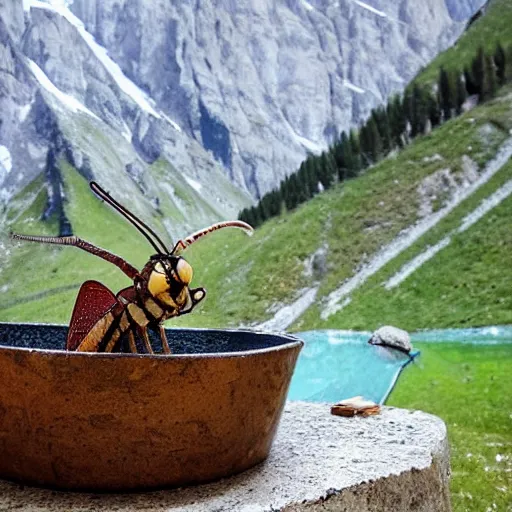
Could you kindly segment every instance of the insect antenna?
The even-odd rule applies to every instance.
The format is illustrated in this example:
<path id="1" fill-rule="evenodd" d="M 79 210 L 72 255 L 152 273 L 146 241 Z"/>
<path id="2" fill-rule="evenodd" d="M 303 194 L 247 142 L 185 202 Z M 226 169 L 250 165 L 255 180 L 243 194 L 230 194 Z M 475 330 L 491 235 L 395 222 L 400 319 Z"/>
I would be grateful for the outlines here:
<path id="1" fill-rule="evenodd" d="M 134 214 L 114 199 L 113 199 L 111 195 L 103 189 L 95 182 L 91 180 L 90 187 L 95 194 L 102 199 L 115 209 L 137 228 L 149 242 L 157 252 L 157 253 L 162 254 L 162 247 L 164 251 L 164 254 L 168 254 L 169 250 L 155 232 Z M 148 232 L 160 243 L 161 248 L 159 248 L 150 236 Z"/>
<path id="2" fill-rule="evenodd" d="M 43 236 L 25 235 L 10 232 L 10 236 L 12 239 L 58 245 L 65 245 L 77 247 L 89 253 L 99 257 L 115 265 L 123 271 L 126 275 L 132 279 L 139 275 L 138 270 L 122 258 L 75 236 L 56 237 L 48 236 Z"/>
<path id="3" fill-rule="evenodd" d="M 176 255 L 180 253 L 196 241 L 213 232 L 220 229 L 230 227 L 238 228 L 243 230 L 250 236 L 252 236 L 254 229 L 248 224 L 242 221 L 226 221 L 217 223 L 194 233 L 179 241 L 175 245 L 171 254 Z"/>

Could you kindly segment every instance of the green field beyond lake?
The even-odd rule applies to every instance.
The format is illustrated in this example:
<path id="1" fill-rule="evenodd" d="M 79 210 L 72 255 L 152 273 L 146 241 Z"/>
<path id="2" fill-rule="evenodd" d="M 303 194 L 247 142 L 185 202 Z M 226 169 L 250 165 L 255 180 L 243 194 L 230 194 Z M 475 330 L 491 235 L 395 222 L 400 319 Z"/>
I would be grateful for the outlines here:
<path id="1" fill-rule="evenodd" d="M 386 404 L 400 407 L 418 409 L 440 416 L 447 423 L 451 452 L 451 490 L 452 504 L 454 512 L 473 511 L 512 511 L 512 343 L 493 345 L 474 345 L 454 343 L 416 343 L 415 348 L 421 349 L 421 355 L 415 364 L 408 366 Z"/>

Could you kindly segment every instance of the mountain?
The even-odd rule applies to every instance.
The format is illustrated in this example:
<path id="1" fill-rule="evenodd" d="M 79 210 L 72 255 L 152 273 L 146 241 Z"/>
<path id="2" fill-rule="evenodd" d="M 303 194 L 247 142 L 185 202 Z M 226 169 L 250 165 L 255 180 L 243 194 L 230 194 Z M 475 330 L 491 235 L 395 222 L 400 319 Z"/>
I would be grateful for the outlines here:
<path id="1" fill-rule="evenodd" d="M 75 0 L 70 8 L 83 20 L 88 31 L 105 46 L 127 75 L 148 92 L 162 108 L 221 162 L 233 180 L 256 196 L 268 191 L 283 177 L 297 167 L 308 151 L 319 152 L 341 131 L 366 118 L 371 108 L 405 85 L 419 69 L 456 39 L 467 20 L 483 1 L 450 1 L 438 0 L 364 3 L 357 1 L 256 1 L 252 0 L 191 3 L 105 0 Z"/>
<path id="2" fill-rule="evenodd" d="M 273 330 L 302 330 L 328 328 L 371 331 L 381 325 L 390 324 L 410 329 L 512 324 L 510 253 L 512 246 L 512 90 L 509 85 L 496 99 L 446 123 L 428 135 L 420 137 L 397 155 L 389 157 L 359 177 L 333 187 L 295 210 L 265 222 L 252 238 L 208 240 L 187 255 L 195 270 L 196 282 L 206 287 L 209 296 L 196 315 L 174 323 L 179 325 L 230 326 L 248 325 Z"/>
<path id="3" fill-rule="evenodd" d="M 221 232 L 192 247 L 186 254 L 194 269 L 194 285 L 206 287 L 208 296 L 193 314 L 172 321 L 172 325 L 213 327 L 258 326 L 269 329 L 351 328 L 368 331 L 389 322 L 407 329 L 512 324 L 510 255 L 512 248 L 512 87 L 502 89 L 497 98 L 450 121 L 425 136 L 419 137 L 403 151 L 380 162 L 361 176 L 333 187 L 297 209 L 266 222 L 251 238 L 236 232 Z M 9 247 L 9 260 L 0 273 L 0 320 L 68 322 L 79 285 L 85 279 L 98 279 L 116 290 L 128 284 L 119 271 L 89 255 L 67 248 L 26 244 Z M 73 201 L 79 211 L 69 213 L 84 237 L 127 257 L 131 263 L 140 266 L 150 253 L 144 242 L 134 230 L 101 204 L 91 204 L 86 183 L 78 177 L 72 187 Z M 28 211 L 17 223 L 35 233 L 45 226 Z M 88 220 L 79 214 L 81 206 L 91 207 Z M 90 222 L 104 228 L 95 231 Z"/>
<path id="4" fill-rule="evenodd" d="M 393 92 L 401 90 L 418 69 L 454 41 L 483 0 L 403 0 L 397 3 L 344 1 L 221 1 L 210 3 L 156 2 L 145 0 L 23 0 L 11 0 L 0 4 L 1 123 L 0 128 L 0 198 L 5 202 L 43 172 L 53 177 L 49 188 L 59 190 L 57 174 L 46 167 L 48 151 L 51 147 L 58 158 L 62 155 L 85 177 L 93 176 L 108 186 L 114 182 L 122 198 L 130 197 L 141 215 L 161 202 L 182 213 L 186 219 L 168 231 L 175 236 L 215 218 L 230 217 L 254 198 L 271 189 L 286 175 L 295 170 L 308 152 L 320 152 L 342 130 L 356 124 Z M 176 183 L 193 205 L 184 209 Z M 153 172 L 153 163 L 170 168 L 164 174 Z M 53 193 L 54 208 L 59 209 L 58 193 Z M 202 197 L 199 209 L 194 206 L 198 195 Z"/>
<path id="5" fill-rule="evenodd" d="M 45 234 L 69 231 L 117 253 L 141 267 L 152 251 L 134 229 L 91 195 L 86 182 L 94 176 L 155 229 L 175 239 L 186 231 L 231 214 L 251 199 L 228 179 L 221 164 L 188 131 L 181 117 L 160 105 L 146 85 L 137 83 L 106 54 L 106 41 L 86 31 L 87 15 L 79 12 L 80 1 L 70 7 L 86 21 L 84 26 L 64 3 L 31 2 L 31 10 L 24 13 L 19 4 L 0 4 L 0 58 L 2 93 L 0 99 L 2 116 L 0 157 L 4 182 L 0 221 L 6 229 L 0 235 L 0 319 L 67 322 L 78 286 L 86 279 L 99 279 L 115 290 L 127 285 L 126 279 L 105 263 L 79 251 L 31 244 L 14 245 L 4 237 L 7 230 Z M 262 324 L 277 315 L 288 315 L 294 328 L 331 325 L 359 325 L 344 317 L 355 305 L 354 299 L 325 320 L 320 316 L 334 292 L 366 266 L 381 248 L 392 245 L 401 232 L 434 215 L 468 183 L 473 183 L 508 135 L 508 102 L 496 100 L 420 139 L 395 158 L 389 158 L 362 176 L 317 197 L 314 201 L 263 226 L 251 241 L 239 233 L 217 234 L 186 255 L 195 264 L 196 282 L 207 285 L 210 297 L 200 311 L 187 320 L 195 324 L 216 325 Z M 350 11 L 362 22 L 376 23 L 375 7 L 350 3 Z M 436 198 L 436 192 L 445 178 L 452 184 Z M 64 60 L 76 68 L 73 74 L 58 64 Z M 328 9 L 331 4 L 315 2 L 310 9 Z M 447 213 L 460 216 L 459 208 L 469 208 L 462 203 Z M 410 247 L 427 247 L 420 236 Z M 297 320 L 297 301 L 306 314 Z M 349 88 L 350 97 L 364 96 Z M 287 9 L 293 11 L 298 6 L 289 2 Z M 62 45 L 62 34 L 70 44 Z M 416 207 L 421 198 L 423 208 Z"/>
<path id="6" fill-rule="evenodd" d="M 0 197 L 4 200 L 4 215 L 11 199 L 43 173 L 49 196 L 45 210 L 41 212 L 45 218 L 55 213 L 62 219 L 60 233 L 73 228 L 65 218 L 66 189 L 59 162 L 67 161 L 86 179 L 94 178 L 107 186 L 115 186 L 117 195 L 141 215 L 159 214 L 167 234 L 174 237 L 193 227 L 199 227 L 216 219 L 233 216 L 250 198 L 231 183 L 220 167 L 200 144 L 184 134 L 119 68 L 85 30 L 79 20 L 63 5 L 35 1 L 25 4 L 31 9 L 24 13 L 22 2 L 4 3 L 0 12 L 1 88 L 0 158 Z M 153 133 L 159 133 L 160 146 L 156 150 L 153 146 Z M 201 187 L 208 182 L 208 193 L 204 194 Z"/>

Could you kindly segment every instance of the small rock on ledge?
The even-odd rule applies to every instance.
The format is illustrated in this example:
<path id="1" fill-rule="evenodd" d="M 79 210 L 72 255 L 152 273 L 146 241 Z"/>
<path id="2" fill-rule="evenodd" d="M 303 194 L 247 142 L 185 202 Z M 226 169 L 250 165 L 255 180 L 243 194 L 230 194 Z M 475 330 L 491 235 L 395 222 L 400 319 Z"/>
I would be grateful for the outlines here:
<path id="1" fill-rule="evenodd" d="M 446 512 L 451 510 L 449 496 L 449 454 L 445 424 L 438 418 L 422 412 L 384 407 L 380 415 L 364 418 L 359 417 L 347 418 L 330 415 L 330 405 L 299 402 L 287 402 L 271 454 L 267 461 L 239 475 L 210 484 L 180 489 L 136 494 L 97 494 L 54 492 L 0 481 L 0 510 L 24 510 L 32 512 L 77 511 L 160 512 L 166 511 L 195 512 L 250 512 L 276 511 L 290 512 L 307 511 L 410 512 Z"/>

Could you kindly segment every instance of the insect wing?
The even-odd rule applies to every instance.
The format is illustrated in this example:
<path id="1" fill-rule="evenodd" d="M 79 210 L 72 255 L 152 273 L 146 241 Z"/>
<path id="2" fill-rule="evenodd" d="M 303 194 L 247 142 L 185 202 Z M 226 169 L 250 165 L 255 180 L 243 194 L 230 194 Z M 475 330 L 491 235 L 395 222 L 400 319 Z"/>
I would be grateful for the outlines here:
<path id="1" fill-rule="evenodd" d="M 72 351 L 76 350 L 81 342 L 94 326 L 110 309 L 117 304 L 117 300 L 113 293 L 105 286 L 99 282 L 90 280 L 85 282 L 81 287 L 75 304 L 68 332 L 66 347 L 67 350 Z"/>

